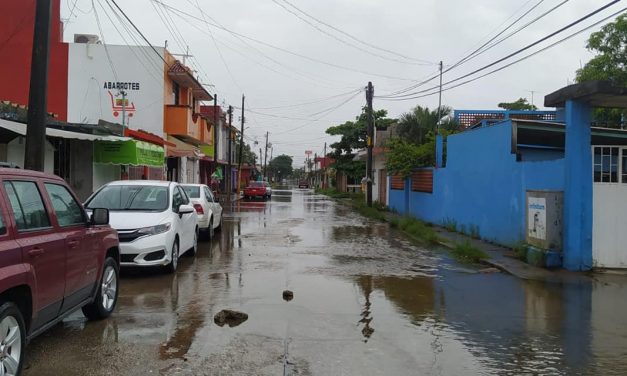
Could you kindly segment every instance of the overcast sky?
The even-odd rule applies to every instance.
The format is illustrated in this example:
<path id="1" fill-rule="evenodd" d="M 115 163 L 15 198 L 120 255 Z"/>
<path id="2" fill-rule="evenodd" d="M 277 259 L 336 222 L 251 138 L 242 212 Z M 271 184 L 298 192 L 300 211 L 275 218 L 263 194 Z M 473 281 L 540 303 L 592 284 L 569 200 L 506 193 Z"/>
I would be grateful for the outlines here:
<path id="1" fill-rule="evenodd" d="M 408 86 L 437 72 L 437 62 L 442 60 L 446 68 L 494 36 L 516 18 L 540 2 L 539 6 L 503 35 L 559 4 L 564 0 L 476 0 L 471 2 L 462 0 L 286 0 L 301 10 L 338 30 L 332 29 L 307 17 L 281 0 L 157 0 L 190 14 L 197 19 L 167 9 L 151 0 L 116 0 L 120 6 L 154 45 L 163 46 L 167 39 L 170 52 L 182 53 L 188 44 L 194 69 L 199 70 L 201 83 L 213 85 L 208 91 L 217 92 L 220 103 L 240 106 L 242 93 L 246 94 L 247 107 L 257 113 L 247 113 L 246 138 L 258 141 L 257 151 L 265 141 L 265 131 L 270 132 L 270 141 L 274 146 L 274 155 L 285 154 L 293 156 L 297 167 L 302 165 L 307 148 L 321 154 L 325 140 L 330 143 L 335 139 L 325 135 L 325 129 L 354 118 L 365 103 L 365 94 L 356 92 L 372 80 L 376 95 L 385 95 Z M 499 102 L 525 97 L 531 101 L 532 90 L 535 104 L 542 108 L 544 96 L 572 82 L 577 69 L 593 56 L 585 48 L 586 37 L 593 31 L 600 29 L 600 25 L 551 49 L 497 73 L 443 93 L 442 103 L 457 109 L 495 109 Z M 610 0 L 571 0 L 550 14 L 492 49 L 445 74 L 445 82 L 488 64 L 574 21 Z M 62 16 L 66 21 L 64 39 L 71 42 L 75 33 L 99 34 L 91 0 L 66 0 L 62 0 Z M 404 101 L 385 101 L 375 98 L 374 109 L 387 109 L 390 116 L 395 117 L 417 105 L 436 107 L 438 98 L 434 96 Z M 108 44 L 124 44 L 124 40 L 104 13 L 105 0 L 93 0 L 102 23 L 102 32 Z M 576 31 L 619 10 L 624 4 L 619 3 L 571 30 Z M 203 20 L 219 24 L 232 31 L 293 53 L 289 53 L 243 38 L 207 24 Z M 175 38 L 165 25 L 160 16 L 175 24 L 182 37 Z M 570 34 L 566 32 L 527 52 L 532 52 Z M 310 22 L 314 27 L 288 12 L 285 7 Z M 353 39 L 342 32 L 379 48 L 375 49 Z M 425 89 L 438 83 L 434 81 L 418 88 Z M 293 54 L 305 55 L 308 60 Z"/>

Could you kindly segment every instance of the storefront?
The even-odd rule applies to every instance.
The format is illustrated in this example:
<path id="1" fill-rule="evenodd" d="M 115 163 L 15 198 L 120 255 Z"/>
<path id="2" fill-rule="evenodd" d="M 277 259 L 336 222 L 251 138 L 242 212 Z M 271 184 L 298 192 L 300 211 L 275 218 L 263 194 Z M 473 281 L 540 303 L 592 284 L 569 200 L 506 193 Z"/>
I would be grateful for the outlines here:
<path id="1" fill-rule="evenodd" d="M 117 142 L 99 141 L 94 143 L 94 187 L 99 187 L 111 181 L 124 179 L 137 180 L 141 179 L 158 180 L 162 180 L 163 176 L 165 152 L 163 146 L 140 140 L 128 139 L 127 141 Z"/>

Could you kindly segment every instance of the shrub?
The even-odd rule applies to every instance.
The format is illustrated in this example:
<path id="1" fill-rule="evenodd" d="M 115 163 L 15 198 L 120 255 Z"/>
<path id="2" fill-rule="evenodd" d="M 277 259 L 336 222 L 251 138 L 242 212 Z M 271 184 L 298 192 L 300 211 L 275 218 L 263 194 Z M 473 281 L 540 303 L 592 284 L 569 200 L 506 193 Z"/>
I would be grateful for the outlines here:
<path id="1" fill-rule="evenodd" d="M 461 262 L 472 263 L 478 263 L 482 260 L 489 258 L 489 257 L 485 252 L 474 246 L 468 241 L 463 242 L 465 243 L 458 243 L 452 251 L 452 254 L 455 259 Z"/>
<path id="2" fill-rule="evenodd" d="M 444 228 L 451 232 L 457 232 L 457 223 L 454 219 L 448 218 L 446 218 L 443 222 L 442 224 Z"/>

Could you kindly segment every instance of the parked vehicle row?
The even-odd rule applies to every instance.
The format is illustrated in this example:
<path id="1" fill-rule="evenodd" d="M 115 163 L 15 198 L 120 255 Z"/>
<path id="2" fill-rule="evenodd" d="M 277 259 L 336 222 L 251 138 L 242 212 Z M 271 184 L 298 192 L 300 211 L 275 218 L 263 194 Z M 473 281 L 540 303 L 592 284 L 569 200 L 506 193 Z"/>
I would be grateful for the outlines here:
<path id="1" fill-rule="evenodd" d="M 107 318 L 115 309 L 118 297 L 120 266 L 163 266 L 170 272 L 176 272 L 179 257 L 186 253 L 193 255 L 197 252 L 199 230 L 211 237 L 222 224 L 222 209 L 206 185 L 182 185 L 172 182 L 150 181 L 119 181 L 106 184 L 93 194 L 83 206 L 65 182 L 58 177 L 33 171 L 0 167 L 0 375 L 20 375 L 25 346 L 29 340 L 58 323 L 65 317 L 80 308 L 89 320 Z"/>

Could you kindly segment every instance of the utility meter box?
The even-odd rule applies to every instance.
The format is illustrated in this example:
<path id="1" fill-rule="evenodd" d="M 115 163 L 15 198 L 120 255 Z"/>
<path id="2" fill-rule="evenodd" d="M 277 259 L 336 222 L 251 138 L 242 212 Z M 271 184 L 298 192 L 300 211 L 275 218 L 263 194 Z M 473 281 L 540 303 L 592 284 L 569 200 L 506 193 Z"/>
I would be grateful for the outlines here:
<path id="1" fill-rule="evenodd" d="M 561 252 L 563 243 L 563 191 L 556 191 L 528 190 L 526 194 L 526 241 L 528 244 L 541 249 Z"/>

